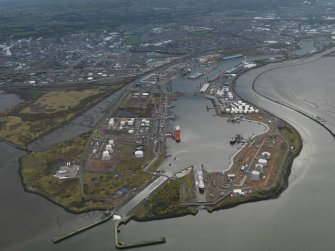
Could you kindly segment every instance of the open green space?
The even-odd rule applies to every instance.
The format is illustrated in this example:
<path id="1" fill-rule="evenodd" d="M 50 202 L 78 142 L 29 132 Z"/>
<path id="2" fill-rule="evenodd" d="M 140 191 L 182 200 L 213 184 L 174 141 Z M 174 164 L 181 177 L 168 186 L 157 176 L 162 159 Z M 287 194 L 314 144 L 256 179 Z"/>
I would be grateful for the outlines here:
<path id="1" fill-rule="evenodd" d="M 160 188 L 152 195 L 141 205 L 134 211 L 133 216 L 136 220 L 148 220 L 168 218 L 182 216 L 189 214 L 196 214 L 198 209 L 191 207 L 185 207 L 180 205 L 181 188 L 181 184 L 185 182 L 188 187 L 189 177 L 194 174 L 190 174 L 179 179 L 174 180 L 170 180 L 166 183 Z"/>
<path id="2" fill-rule="evenodd" d="M 296 130 L 291 127 L 287 126 L 285 126 L 281 131 L 282 136 L 289 142 L 291 148 L 291 152 L 295 154 L 296 154 L 300 151 L 301 145 L 302 144 L 301 141 L 300 137 Z"/>
<path id="3" fill-rule="evenodd" d="M 80 160 L 85 144 L 89 138 L 89 134 L 85 134 L 65 142 L 58 144 L 51 148 L 40 152 L 32 152 L 21 158 L 21 168 L 20 170 L 24 186 L 26 190 L 39 194 L 64 207 L 74 212 L 78 212 L 92 208 L 99 208 L 103 206 L 101 202 L 94 202 L 89 200 L 83 201 L 80 189 L 80 183 L 78 178 L 61 180 L 57 179 L 53 177 L 56 171 L 61 165 L 65 165 L 67 161 Z"/>
<path id="4" fill-rule="evenodd" d="M 44 134 L 87 110 L 101 100 L 120 88 L 123 85 L 115 85 L 111 87 L 105 87 L 79 88 L 47 90 L 40 89 L 32 90 L 18 90 L 17 93 L 26 101 L 4 113 L 0 113 L 0 139 L 8 141 L 20 146 L 25 146 Z"/>
<path id="5" fill-rule="evenodd" d="M 131 35 L 127 37 L 126 36 L 125 43 L 127 45 L 132 46 L 136 46 L 139 42 L 140 36 L 138 35 Z"/>
<path id="6" fill-rule="evenodd" d="M 43 196 L 73 212 L 78 213 L 93 209 L 108 209 L 115 205 L 119 205 L 129 198 L 131 192 L 135 191 L 150 181 L 153 177 L 152 175 L 142 172 L 142 166 L 147 159 L 139 160 L 129 158 L 127 161 L 122 160 L 115 172 L 107 172 L 103 173 L 83 171 L 83 193 L 81 190 L 79 178 L 58 180 L 53 176 L 58 168 L 67 162 L 75 160 L 79 162 L 83 157 L 84 148 L 90 137 L 90 133 L 88 133 L 56 145 L 46 150 L 38 152 L 32 152 L 25 156 L 21 160 L 21 173 L 23 182 L 26 190 L 39 194 Z M 130 192 L 126 194 L 117 194 L 123 188 Z"/>

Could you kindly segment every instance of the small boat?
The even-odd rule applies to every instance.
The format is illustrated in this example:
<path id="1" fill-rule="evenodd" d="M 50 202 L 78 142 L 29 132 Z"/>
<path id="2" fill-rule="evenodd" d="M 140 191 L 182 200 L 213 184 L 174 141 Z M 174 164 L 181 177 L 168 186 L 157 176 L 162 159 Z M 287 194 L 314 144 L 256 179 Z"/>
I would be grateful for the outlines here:
<path id="1" fill-rule="evenodd" d="M 230 139 L 229 143 L 232 145 L 236 143 L 236 138 L 234 137 Z"/>

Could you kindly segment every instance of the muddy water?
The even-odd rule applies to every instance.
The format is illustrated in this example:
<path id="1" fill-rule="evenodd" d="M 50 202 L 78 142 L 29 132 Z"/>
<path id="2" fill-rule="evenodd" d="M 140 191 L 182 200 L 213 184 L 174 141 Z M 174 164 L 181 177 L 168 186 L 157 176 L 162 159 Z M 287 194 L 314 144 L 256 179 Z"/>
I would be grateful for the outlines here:
<path id="1" fill-rule="evenodd" d="M 13 94 L 9 94 L 5 92 L 0 90 L 0 112 L 3 112 L 12 107 L 22 102 L 24 101 L 17 96 L 18 95 Z"/>

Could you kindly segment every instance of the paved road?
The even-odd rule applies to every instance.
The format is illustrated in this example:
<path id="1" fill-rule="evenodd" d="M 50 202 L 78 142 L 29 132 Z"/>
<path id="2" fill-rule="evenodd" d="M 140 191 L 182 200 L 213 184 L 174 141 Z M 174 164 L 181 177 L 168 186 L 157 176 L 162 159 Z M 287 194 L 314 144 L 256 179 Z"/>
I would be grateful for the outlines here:
<path id="1" fill-rule="evenodd" d="M 160 176 L 153 182 L 149 185 L 132 199 L 120 209 L 115 213 L 123 217 L 127 216 L 132 210 L 144 200 L 155 190 L 165 182 L 168 180 L 168 177 L 164 176 Z"/>

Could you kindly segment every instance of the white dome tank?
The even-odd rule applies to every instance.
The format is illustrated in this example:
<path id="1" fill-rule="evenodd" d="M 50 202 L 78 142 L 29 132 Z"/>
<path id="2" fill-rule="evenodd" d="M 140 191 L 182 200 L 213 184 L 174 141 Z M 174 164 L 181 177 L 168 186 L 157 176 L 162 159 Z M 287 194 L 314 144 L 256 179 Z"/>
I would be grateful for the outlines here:
<path id="1" fill-rule="evenodd" d="M 265 172 L 264 171 L 264 168 L 262 164 L 256 164 L 255 166 L 255 170 L 261 173 Z"/>
<path id="2" fill-rule="evenodd" d="M 269 160 L 271 158 L 271 154 L 268 152 L 262 152 L 262 157 L 263 157 L 267 160 Z"/>
<path id="3" fill-rule="evenodd" d="M 251 174 L 250 179 L 254 181 L 259 181 L 260 179 L 260 172 L 256 171 L 252 171 Z"/>
<path id="4" fill-rule="evenodd" d="M 258 163 L 263 165 L 263 167 L 266 167 L 267 165 L 267 160 L 265 159 L 260 159 L 259 158 Z"/>
<path id="5" fill-rule="evenodd" d="M 135 151 L 135 157 L 138 158 L 142 158 L 144 155 L 143 151 L 139 150 L 137 151 Z"/>

